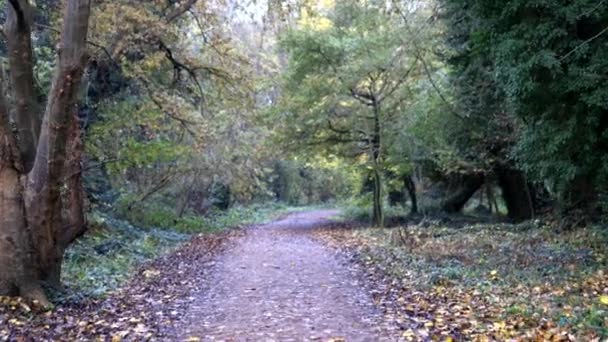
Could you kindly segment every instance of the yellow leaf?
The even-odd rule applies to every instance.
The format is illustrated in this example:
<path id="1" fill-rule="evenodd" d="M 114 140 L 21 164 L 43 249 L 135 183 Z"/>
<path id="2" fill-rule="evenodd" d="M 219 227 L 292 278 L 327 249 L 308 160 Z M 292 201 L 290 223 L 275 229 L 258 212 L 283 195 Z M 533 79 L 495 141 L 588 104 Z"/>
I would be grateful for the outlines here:
<path id="1" fill-rule="evenodd" d="M 602 295 L 603 296 L 600 296 L 599 300 L 601 301 L 599 302 L 605 305 L 608 305 L 608 295 Z"/>
<path id="2" fill-rule="evenodd" d="M 498 271 L 497 273 L 497 270 L 493 270 L 489 273 L 493 276 L 497 275 Z"/>
<path id="3" fill-rule="evenodd" d="M 496 330 L 501 330 L 505 328 L 506 327 L 506 323 L 502 321 L 498 322 L 494 322 L 493 325 Z"/>
<path id="4" fill-rule="evenodd" d="M 413 337 L 415 334 L 413 330 L 411 329 L 409 329 L 404 332 L 403 332 L 402 336 L 405 337 Z"/>

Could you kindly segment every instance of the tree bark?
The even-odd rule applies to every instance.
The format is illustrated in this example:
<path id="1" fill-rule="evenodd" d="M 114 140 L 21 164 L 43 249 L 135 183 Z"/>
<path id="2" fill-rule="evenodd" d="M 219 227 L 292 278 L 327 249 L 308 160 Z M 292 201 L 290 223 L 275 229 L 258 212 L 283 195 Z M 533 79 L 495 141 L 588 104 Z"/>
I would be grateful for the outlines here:
<path id="1" fill-rule="evenodd" d="M 484 183 L 485 178 L 483 174 L 469 174 L 460 176 L 458 182 L 458 189 L 449 197 L 442 202 L 442 210 L 448 213 L 456 213 L 460 212 L 469 200 L 481 187 Z"/>
<path id="2" fill-rule="evenodd" d="M 28 246 L 25 233 L 26 227 L 20 178 L 21 167 L 17 157 L 19 153 L 15 140 L 10 128 L 7 103 L 4 93 L 3 87 L 0 86 L 0 214 L 0 251 L 0 293 L 12 295 L 18 294 L 19 289 L 27 280 L 24 273 L 26 263 L 23 246 Z"/>
<path id="3" fill-rule="evenodd" d="M 4 94 L 0 88 L 0 209 L 2 214 L 0 218 L 0 295 L 15 294 L 37 300 L 44 305 L 49 304 L 41 288 L 41 283 L 47 282 L 58 287 L 64 250 L 74 237 L 74 233 L 83 228 L 73 229 L 69 225 L 82 218 L 64 214 L 62 197 L 68 198 L 73 205 L 74 212 L 81 211 L 81 194 L 68 192 L 67 196 L 62 196 L 62 188 L 70 162 L 66 161 L 66 145 L 78 149 L 78 142 L 69 134 L 72 115 L 76 111 L 77 96 L 87 59 L 86 42 L 90 10 L 90 0 L 68 0 L 65 9 L 56 70 L 49 95 L 39 138 L 36 125 L 22 126 L 18 121 L 19 145 L 15 140 L 10 129 L 10 122 Z M 21 32 L 29 32 L 27 16 L 27 0 L 8 0 L 8 6 L 16 28 Z M 13 96 L 16 100 L 16 113 L 23 111 L 24 117 L 33 118 L 37 114 L 31 105 L 19 101 L 28 87 L 19 83 L 23 80 L 12 77 Z M 11 76 L 33 74 L 33 64 L 31 59 L 24 55 L 20 63 L 16 58 L 11 62 Z M 38 141 L 31 169 L 28 174 L 29 152 L 23 153 L 24 136 L 31 136 Z M 31 37 L 23 35 L 20 47 L 29 46 L 31 54 Z M 67 179 L 68 187 L 73 180 Z M 70 187 L 70 191 L 79 189 Z M 26 160 L 22 162 L 22 155 Z"/>
<path id="4" fill-rule="evenodd" d="M 41 279 L 59 287 L 60 269 L 65 245 L 57 238 L 63 234 L 60 228 L 64 227 L 61 213 L 62 207 L 60 192 L 65 173 L 66 153 L 66 141 L 68 136 L 70 120 L 76 108 L 78 92 L 87 60 L 86 42 L 90 10 L 90 0 L 72 0 L 67 2 L 58 57 L 58 65 L 49 95 L 37 151 L 34 167 L 28 177 L 28 186 L 26 192 L 26 204 L 28 220 L 36 246 Z"/>
<path id="5" fill-rule="evenodd" d="M 36 146 L 41 124 L 39 108 L 34 82 L 34 61 L 31 36 L 31 22 L 32 11 L 31 6 L 27 0 L 11 0 L 7 8 L 7 17 L 5 31 L 10 69 L 11 88 L 15 105 L 12 115 L 17 125 L 20 155 L 24 168 L 24 172 L 29 172 L 33 166 L 36 153 Z"/>
<path id="6" fill-rule="evenodd" d="M 33 253 L 31 237 L 28 233 L 24 200 L 24 190 L 21 178 L 23 168 L 20 158 L 20 152 L 10 127 L 7 102 L 2 84 L 0 81 L 0 214 L 0 265 L 0 295 L 16 295 L 20 294 L 31 299 L 37 300 L 44 305 L 49 304 L 36 278 L 36 269 L 32 267 L 33 259 Z"/>
<path id="7" fill-rule="evenodd" d="M 384 227 L 384 221 L 383 199 L 382 190 L 382 182 L 380 166 L 381 150 L 381 136 L 380 113 L 380 103 L 373 97 L 374 129 L 371 145 L 371 154 L 373 165 L 373 179 L 374 183 L 373 196 L 373 211 L 372 221 L 375 227 Z"/>
<path id="8" fill-rule="evenodd" d="M 498 205 L 494 194 L 493 185 L 489 182 L 486 187 L 486 195 L 488 202 L 488 206 L 490 210 L 490 213 L 494 212 L 498 213 L 499 211 Z"/>
<path id="9" fill-rule="evenodd" d="M 382 181 L 381 177 L 380 172 L 377 167 L 374 167 L 373 176 L 374 185 L 373 194 L 373 212 L 372 221 L 375 227 L 383 227 L 384 223 L 384 215 L 382 201 Z"/>
<path id="10" fill-rule="evenodd" d="M 501 189 L 503 198 L 506 204 L 508 211 L 508 217 L 515 222 L 521 222 L 533 218 L 534 214 L 534 208 L 531 194 L 525 175 L 521 171 L 506 167 L 500 167 L 495 170 L 498 180 L 498 184 Z"/>
<path id="11" fill-rule="evenodd" d="M 65 228 L 61 235 L 60 243 L 67 246 L 84 233 L 86 228 L 85 201 L 86 197 L 83 184 L 83 170 L 82 163 L 84 151 L 83 133 L 77 112 L 75 110 L 71 120 L 68 138 L 68 145 L 66 165 L 66 174 L 64 182 L 67 188 L 63 201 L 64 205 L 65 219 Z"/>

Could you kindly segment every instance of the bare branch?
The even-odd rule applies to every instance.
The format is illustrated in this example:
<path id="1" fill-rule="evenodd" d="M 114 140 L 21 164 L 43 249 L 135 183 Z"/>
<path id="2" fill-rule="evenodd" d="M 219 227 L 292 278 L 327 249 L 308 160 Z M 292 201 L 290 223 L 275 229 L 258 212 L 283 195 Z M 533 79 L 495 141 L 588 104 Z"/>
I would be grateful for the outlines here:
<path id="1" fill-rule="evenodd" d="M 564 55 L 565 56 L 560 57 L 559 62 L 563 61 L 578 50 L 589 43 L 598 38 L 605 33 L 608 32 L 608 26 L 601 31 L 597 34 L 586 40 Z"/>
<path id="2" fill-rule="evenodd" d="M 393 94 L 407 79 L 411 73 L 414 69 L 418 62 L 418 58 L 416 58 L 410 67 L 399 79 L 383 97 L 382 94 L 378 100 L 380 103 Z M 385 87 L 382 88 L 385 89 Z"/>
<path id="3" fill-rule="evenodd" d="M 412 43 L 416 51 L 416 57 L 422 62 L 425 73 L 434 90 L 436 91 L 442 101 L 448 106 L 449 112 L 453 114 L 459 118 L 466 118 L 467 116 L 459 113 L 451 102 L 449 102 L 435 82 L 433 78 L 427 63 L 421 54 L 422 50 L 415 39 L 412 39 L 411 43 Z M 405 27 L 410 35 L 414 36 L 410 26 L 407 18 L 401 9 L 396 0 L 392 1 L 397 12 L 405 23 Z"/>

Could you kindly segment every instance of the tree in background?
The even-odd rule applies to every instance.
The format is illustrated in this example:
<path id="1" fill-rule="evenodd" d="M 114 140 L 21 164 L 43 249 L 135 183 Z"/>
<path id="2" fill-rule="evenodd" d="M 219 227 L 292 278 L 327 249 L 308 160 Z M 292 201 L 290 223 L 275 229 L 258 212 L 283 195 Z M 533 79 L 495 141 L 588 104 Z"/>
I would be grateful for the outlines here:
<path id="1" fill-rule="evenodd" d="M 594 208 L 600 194 L 605 193 L 608 170 L 607 144 L 608 140 L 608 117 L 606 77 L 608 71 L 606 36 L 608 29 L 608 4 L 602 1 L 512 1 L 506 2 L 443 0 L 452 42 L 459 42 L 452 60 L 457 79 L 465 81 L 456 83 L 460 100 L 466 108 L 473 108 L 489 122 L 495 122 L 496 116 L 516 129 L 509 129 L 510 134 L 495 146 L 515 146 L 500 155 L 510 155 L 527 174 L 545 186 L 557 197 L 563 209 L 576 208 Z M 503 192 L 520 188 L 512 185 L 513 162 L 509 167 L 501 169 L 498 175 L 503 177 Z"/>
<path id="2" fill-rule="evenodd" d="M 381 227 L 384 221 L 383 204 L 383 174 L 386 170 L 387 145 L 392 141 L 391 136 L 401 129 L 394 125 L 399 119 L 402 108 L 410 96 L 408 82 L 419 76 L 420 68 L 418 57 L 411 47 L 404 44 L 408 39 L 399 18 L 386 2 L 369 2 L 348 1 L 336 3 L 335 8 L 326 9 L 329 15 L 302 16 L 299 26 L 284 37 L 281 45 L 290 55 L 283 97 L 283 109 L 280 114 L 288 124 L 284 127 L 295 133 L 290 142 L 319 151 L 330 151 L 364 163 L 373 183 L 373 223 Z"/>

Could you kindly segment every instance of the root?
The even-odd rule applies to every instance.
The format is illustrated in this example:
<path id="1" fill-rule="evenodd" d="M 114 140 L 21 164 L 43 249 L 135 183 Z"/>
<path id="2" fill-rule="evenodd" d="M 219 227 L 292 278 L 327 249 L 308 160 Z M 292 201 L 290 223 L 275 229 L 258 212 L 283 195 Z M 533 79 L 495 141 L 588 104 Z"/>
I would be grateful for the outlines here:
<path id="1" fill-rule="evenodd" d="M 52 308 L 53 304 L 49 300 L 43 288 L 39 284 L 35 283 L 20 287 L 20 296 L 29 301 L 46 309 Z"/>

